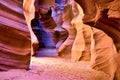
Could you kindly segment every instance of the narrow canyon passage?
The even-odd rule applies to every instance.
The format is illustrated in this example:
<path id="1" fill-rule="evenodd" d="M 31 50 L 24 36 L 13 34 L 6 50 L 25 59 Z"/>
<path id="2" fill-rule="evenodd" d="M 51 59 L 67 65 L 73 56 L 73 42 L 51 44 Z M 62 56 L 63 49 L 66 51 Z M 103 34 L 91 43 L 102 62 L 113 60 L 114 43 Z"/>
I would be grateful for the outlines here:
<path id="1" fill-rule="evenodd" d="M 1 0 L 0 3 L 0 80 L 120 80 L 120 0 Z"/>

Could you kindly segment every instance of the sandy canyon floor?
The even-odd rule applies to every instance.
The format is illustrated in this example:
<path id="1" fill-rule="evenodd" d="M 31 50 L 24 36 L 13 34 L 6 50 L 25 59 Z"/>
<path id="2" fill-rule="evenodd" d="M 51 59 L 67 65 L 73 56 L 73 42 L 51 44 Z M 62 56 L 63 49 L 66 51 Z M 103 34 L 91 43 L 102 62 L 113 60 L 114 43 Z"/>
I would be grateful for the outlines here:
<path id="1" fill-rule="evenodd" d="M 94 70 L 90 68 L 89 63 L 88 61 L 84 62 L 83 61 L 77 62 L 76 63 L 69 61 L 71 60 L 61 58 L 56 56 L 43 56 L 45 57 L 41 56 L 43 57 L 32 57 L 31 59 L 30 70 L 26 71 L 26 70 L 19 69 L 15 69 L 7 71 L 0 72 L 0 80 L 109 80 L 109 76 L 103 72 Z"/>

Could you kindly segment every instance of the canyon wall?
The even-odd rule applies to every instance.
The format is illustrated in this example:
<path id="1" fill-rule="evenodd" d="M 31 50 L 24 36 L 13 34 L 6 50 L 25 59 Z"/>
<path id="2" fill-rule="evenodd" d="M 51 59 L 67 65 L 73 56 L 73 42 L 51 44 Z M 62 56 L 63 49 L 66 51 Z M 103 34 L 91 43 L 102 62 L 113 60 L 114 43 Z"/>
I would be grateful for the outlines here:
<path id="1" fill-rule="evenodd" d="M 54 5 L 54 0 L 49 4 L 46 0 L 42 2 L 31 0 L 29 0 L 33 3 L 29 5 L 26 1 L 28 0 L 20 1 L 22 0 L 11 0 L 13 1 L 2 0 L 0 3 L 0 16 L 0 51 L 0 70 L 7 70 L 13 68 L 18 68 L 27 69 L 29 66 L 31 49 L 31 45 L 32 43 L 33 50 L 33 54 L 35 53 L 37 46 L 39 40 L 39 48 L 56 48 L 58 52 L 58 55 L 64 58 L 67 58 L 74 62 L 83 61 L 90 61 L 90 65 L 93 69 L 105 72 L 105 73 L 110 75 L 111 80 L 115 79 L 118 80 L 120 79 L 120 63 L 119 65 L 120 59 L 120 0 L 74 0 L 77 1 L 71 0 L 55 0 L 56 3 Z M 23 13 L 23 7 L 24 9 L 24 16 Z M 28 7 L 31 5 L 32 7 L 33 8 Z M 24 4 L 24 2 L 27 3 L 28 4 Z M 21 64 L 22 65 L 17 65 L 17 64 Z M 35 42 L 35 47 L 34 45 Z"/>
<path id="2" fill-rule="evenodd" d="M 12 68 L 17 69 L 27 69 L 29 68 L 31 53 L 31 43 L 30 34 L 27 26 L 26 23 L 23 13 L 22 5 L 22 1 L 18 0 L 1 0 L 0 3 L 0 70 L 5 70 L 14 69 Z"/>

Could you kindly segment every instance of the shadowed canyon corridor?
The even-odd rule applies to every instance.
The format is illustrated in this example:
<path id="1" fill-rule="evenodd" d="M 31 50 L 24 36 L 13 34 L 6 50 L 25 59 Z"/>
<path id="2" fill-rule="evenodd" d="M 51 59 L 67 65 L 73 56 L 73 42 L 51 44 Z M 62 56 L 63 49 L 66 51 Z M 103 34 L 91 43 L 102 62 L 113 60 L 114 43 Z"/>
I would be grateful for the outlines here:
<path id="1" fill-rule="evenodd" d="M 1 0 L 0 3 L 0 80 L 120 80 L 120 0 Z"/>

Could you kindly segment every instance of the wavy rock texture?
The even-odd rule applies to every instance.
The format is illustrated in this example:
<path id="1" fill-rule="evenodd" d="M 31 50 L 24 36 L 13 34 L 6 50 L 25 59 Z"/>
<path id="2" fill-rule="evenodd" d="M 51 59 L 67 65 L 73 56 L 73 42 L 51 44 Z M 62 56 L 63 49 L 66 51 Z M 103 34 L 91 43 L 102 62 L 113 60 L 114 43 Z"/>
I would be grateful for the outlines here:
<path id="1" fill-rule="evenodd" d="M 27 26 L 25 20 L 23 13 L 22 6 L 22 2 L 17 0 L 4 0 L 0 1 L 0 16 L 1 14 L 0 19 L 0 70 L 5 70 L 14 69 L 18 68 L 16 69 L 27 69 L 29 68 L 30 60 L 31 51 L 29 50 L 31 49 L 30 46 L 31 42 L 30 41 L 30 34 Z"/>
<path id="2" fill-rule="evenodd" d="M 119 14 L 120 12 L 119 12 L 120 5 L 119 4 L 120 4 L 120 1 L 119 0 L 106 0 L 105 2 L 104 0 L 97 0 L 94 2 L 92 0 L 89 1 L 84 0 L 83 2 L 82 0 L 76 0 L 81 6 L 82 7 L 85 14 L 83 22 L 89 25 L 97 28 L 103 30 L 108 36 L 105 35 L 105 34 L 102 33 L 102 34 L 100 34 L 101 31 L 97 33 L 95 33 L 95 35 L 99 35 L 99 37 L 101 37 L 102 35 L 104 35 L 104 40 L 106 40 L 107 42 L 105 42 L 101 40 L 102 38 L 97 39 L 97 37 L 95 38 L 95 48 L 98 48 L 99 45 L 99 49 L 101 47 L 101 50 L 98 50 L 96 49 L 97 52 L 96 54 L 90 56 L 94 56 L 94 57 L 91 57 L 91 59 L 94 59 L 92 62 L 94 62 L 94 61 L 98 63 L 101 62 L 100 64 L 97 64 L 93 66 L 98 66 L 98 68 L 96 68 L 97 70 L 103 70 L 105 72 L 109 73 L 111 77 L 112 80 L 115 77 L 116 80 L 119 80 L 120 78 L 119 76 L 120 76 L 120 72 L 117 72 L 120 71 L 119 67 L 120 66 L 119 64 L 118 61 L 120 61 L 120 59 L 119 59 L 120 57 L 119 56 L 120 54 L 119 53 L 120 53 L 120 35 L 119 34 L 120 34 L 120 18 L 119 17 L 120 14 Z M 89 13 L 91 11 L 95 10 L 96 13 L 95 13 L 95 16 L 94 16 L 91 18 L 91 15 L 92 13 Z M 104 52 L 107 53 L 107 52 L 110 53 L 108 54 L 109 56 L 106 56 L 103 54 Z M 98 57 L 105 58 L 105 61 L 103 61 L 103 59 L 102 60 Z M 113 41 L 110 40 L 109 37 L 111 37 Z M 115 44 L 115 48 L 116 48 L 116 50 L 114 50 L 114 46 L 113 46 Z M 107 47 L 107 46 L 110 46 L 106 49 L 106 48 L 103 47 Z M 107 62 L 107 65 L 103 64 Z M 96 4 L 96 8 L 95 5 L 92 4 Z M 94 29 L 93 30 L 94 32 L 96 32 L 96 31 L 94 31 Z M 102 65 L 100 65 L 100 64 L 103 63 Z M 90 6 L 88 6 L 88 3 Z M 98 41 L 100 39 L 101 41 Z M 106 39 L 109 39 L 108 41 Z M 97 54 L 97 53 L 100 53 L 100 54 Z M 84 6 L 83 4 L 85 4 Z M 105 38 L 105 36 L 107 37 Z M 109 49 L 108 51 L 107 49 Z M 107 50 L 107 52 L 105 52 Z M 116 52 L 116 50 L 118 51 Z M 95 55 L 97 56 L 95 57 Z M 117 58 L 115 56 L 117 56 Z M 97 60 L 97 58 L 99 59 Z M 111 65 L 112 63 L 113 65 Z M 95 68 L 95 67 L 92 67 Z M 117 67 L 117 70 L 116 70 Z M 92 6 L 90 7 L 90 6 Z M 88 16 L 86 17 L 86 16 Z M 87 20 L 85 21 L 85 20 Z M 110 36 L 108 37 L 108 36 Z M 113 43 L 113 42 L 115 42 Z M 101 45 L 101 44 L 103 44 Z M 112 48 L 110 49 L 110 48 Z M 111 51 L 109 52 L 109 51 Z M 110 69 L 108 70 L 108 69 Z M 112 73 L 114 73 L 112 74 Z M 89 10 L 88 10 L 89 9 Z M 88 10 L 88 11 L 87 10 Z M 86 11 L 86 12 L 85 12 Z M 109 41 L 110 41 L 110 42 Z M 111 43 L 112 43 L 112 44 Z M 105 46 L 106 45 L 106 46 Z M 102 49 L 103 48 L 103 49 Z M 105 50 L 104 50 L 105 49 Z M 112 53 L 111 53 L 112 52 Z M 107 54 L 106 54 L 107 55 Z M 102 62 L 103 61 L 103 62 Z M 110 65 L 109 64 L 110 64 Z M 99 65 L 99 66 L 98 66 Z M 101 66 L 101 67 L 100 66 Z M 110 71 L 110 72 L 109 72 Z"/>
<path id="3" fill-rule="evenodd" d="M 64 9 L 63 11 L 64 7 L 64 6 L 59 3 L 63 3 L 61 2 L 63 1 L 60 2 L 60 0 L 57 0 L 56 2 L 56 6 L 55 4 L 54 8 L 52 8 L 52 17 L 53 17 L 56 24 L 56 28 L 55 26 L 54 30 L 56 34 L 57 40 L 56 47 L 58 50 L 60 46 L 61 46 L 68 36 L 68 32 L 63 28 L 62 27 L 63 21 L 63 17 Z M 57 3 L 57 1 L 58 1 L 58 2 Z"/>
<path id="4" fill-rule="evenodd" d="M 73 15 L 71 11 L 72 11 L 71 4 L 70 6 L 69 0 L 66 4 L 65 6 L 64 4 L 63 11 L 63 21 L 62 28 L 63 28 L 67 31 L 68 35 L 67 39 L 63 42 L 63 44 L 59 47 L 58 52 L 59 55 L 66 58 L 70 58 L 71 56 L 71 51 L 72 47 L 75 37 L 76 33 L 75 28 L 71 25 L 71 21 L 73 17 Z"/>
<path id="5" fill-rule="evenodd" d="M 85 18 L 86 19 L 90 21 L 84 21 L 86 22 L 82 21 L 85 23 L 95 27 L 102 30 L 113 39 L 116 47 L 119 53 L 120 48 L 119 50 L 120 41 L 119 43 L 120 39 L 119 41 L 120 37 L 119 35 L 120 33 L 120 19 L 119 17 L 120 13 L 119 8 L 120 10 L 120 1 L 118 0 L 113 0 L 115 1 L 111 0 L 102 1 L 104 0 L 98 0 L 95 2 L 91 1 L 89 2 L 85 0 L 83 2 L 80 0 L 76 1 L 78 0 L 75 1 L 77 2 L 81 5 L 85 4 L 84 6 L 80 6 L 82 7 L 85 14 L 84 19 Z M 91 20 L 91 15 L 92 13 L 89 14 L 89 12 L 92 12 L 93 10 L 94 9 L 96 13 L 94 17 L 92 17 L 92 18 Z M 87 4 L 91 5 L 91 8 L 89 9 L 88 5 Z M 91 4 L 96 4 L 97 6 L 98 7 L 94 7 L 96 6 Z M 85 13 L 85 10 L 89 10 L 87 11 Z M 88 17 L 86 17 L 85 16 L 87 16 L 88 13 Z M 105 27 L 100 27 L 103 26 Z M 95 26 L 94 24 L 95 22 Z"/>
<path id="6" fill-rule="evenodd" d="M 34 18 L 35 8 L 34 4 L 35 0 L 23 0 L 23 9 L 25 18 L 28 28 L 30 32 L 31 40 L 31 54 L 34 55 L 36 50 L 37 50 L 38 46 L 38 42 L 39 44 L 38 40 L 31 27 L 31 20 Z"/>
<path id="7" fill-rule="evenodd" d="M 10 1 L 4 0 L 0 2 L 0 8 L 1 8 L 0 12 L 2 15 L 0 18 L 0 51 L 0 69 L 3 70 L 7 70 L 13 68 L 18 68 L 27 69 L 29 65 L 30 57 L 30 45 L 31 47 L 30 38 L 30 34 L 32 39 L 31 41 L 32 43 L 36 42 L 35 47 L 37 46 L 38 42 L 36 37 L 33 33 L 31 26 L 31 21 L 34 17 L 35 13 L 35 11 L 39 13 L 39 16 L 36 18 L 39 18 L 38 22 L 42 27 L 38 29 L 44 29 L 44 30 L 48 36 L 44 35 L 41 35 L 39 39 L 44 38 L 43 43 L 48 47 L 55 47 L 55 43 L 58 50 L 58 54 L 61 56 L 66 57 L 70 59 L 75 62 L 80 61 L 90 61 L 90 66 L 94 69 L 99 71 L 103 71 L 104 73 L 108 74 L 110 79 L 108 80 L 120 80 L 120 63 L 119 65 L 120 59 L 120 13 L 120 4 L 120 0 L 94 0 L 81 0 L 75 0 L 81 5 L 81 9 L 78 4 L 76 5 L 73 0 L 73 2 L 68 0 L 67 4 L 64 0 L 58 1 L 57 2 L 57 3 L 61 3 L 61 6 L 59 6 L 55 10 L 58 10 L 57 12 L 58 18 L 57 18 L 53 15 L 57 25 L 56 25 L 51 16 L 50 7 L 55 4 L 51 3 L 50 3 L 46 0 L 42 4 L 42 0 L 38 1 L 36 4 L 35 0 L 24 0 L 24 13 L 27 23 L 28 27 L 26 27 L 26 25 L 22 11 L 22 2 L 21 2 L 17 0 Z M 62 11 L 59 11 L 59 7 L 60 7 Z M 58 35 L 59 33 L 60 37 L 56 36 L 56 34 Z M 34 22 L 33 25 L 35 29 L 35 27 Z M 45 43 L 48 39 L 49 41 Z M 20 64 L 19 66 L 16 64 Z M 87 23 L 85 24 L 82 23 Z M 28 30 L 29 27 L 29 32 Z M 35 2 L 35 6 L 34 3 Z"/>
<path id="8" fill-rule="evenodd" d="M 84 15 L 82 8 L 80 7 L 78 3 L 74 2 L 72 4 L 72 9 L 74 16 L 71 22 L 73 27 L 74 27 L 77 33 L 76 32 L 76 36 L 72 47 L 71 58 L 71 60 L 76 62 L 77 61 L 82 60 L 80 61 L 88 60 L 89 62 L 90 58 L 90 53 L 93 47 L 94 49 L 94 46 L 91 46 L 91 44 L 94 45 L 93 35 L 93 32 L 91 28 L 92 27 L 86 26 L 88 25 L 83 24 L 82 19 Z"/>
<path id="9" fill-rule="evenodd" d="M 93 34 L 95 42 L 94 48 L 95 48 L 94 54 L 93 52 L 91 55 L 91 57 L 90 64 L 92 68 L 98 70 L 103 71 L 108 74 L 110 75 L 111 80 L 113 80 L 116 70 L 117 65 L 116 64 L 115 58 L 114 56 L 116 55 L 116 51 L 114 47 L 115 47 L 113 42 L 111 38 L 102 31 L 98 29 L 94 28 L 93 29 Z"/>
<path id="10" fill-rule="evenodd" d="M 47 13 L 47 11 L 51 9 L 49 8 L 54 5 L 54 0 L 41 0 L 43 1 L 39 0 L 24 0 L 23 3 L 24 13 L 27 24 L 30 31 L 31 36 L 31 40 L 32 44 L 31 45 L 32 49 L 31 52 L 32 50 L 32 55 L 35 55 L 37 49 L 39 45 L 39 41 L 40 42 L 42 41 L 38 40 L 38 35 L 36 38 L 35 31 L 34 33 L 31 27 L 31 23 L 32 19 L 34 19 L 36 17 L 35 12 L 39 13 L 38 16 L 39 14 L 38 18 L 42 18 L 41 22 L 42 26 L 43 28 L 44 26 L 44 28 L 49 26 L 52 25 L 52 27 L 54 26 L 55 28 L 54 24 L 52 24 L 53 23 L 52 16 L 51 19 L 49 15 L 49 18 L 50 19 L 45 19 L 48 18 L 48 15 L 46 18 L 46 15 L 42 15 L 40 12 L 42 12 L 45 14 L 46 12 Z M 50 40 L 46 41 L 46 39 L 43 40 L 47 42 L 45 42 L 44 42 L 47 47 L 51 47 L 52 46 L 53 48 L 54 43 L 52 39 L 49 37 L 53 37 L 54 35 L 53 34 L 54 32 L 53 31 L 51 32 L 50 30 L 46 32 L 45 30 L 47 29 L 44 29 L 43 32 L 47 35 L 43 35 L 43 37 L 48 39 Z M 51 24 L 50 25 L 48 25 L 49 21 Z M 44 13 L 44 10 L 45 12 L 45 13 Z M 43 18 L 44 16 L 44 20 Z M 52 21 L 52 23 L 50 22 Z"/>
<path id="11" fill-rule="evenodd" d="M 36 36 L 37 36 L 39 43 L 39 48 L 55 48 L 56 42 L 56 35 L 54 29 L 56 26 L 56 24 L 54 20 L 51 16 L 52 12 L 50 9 L 46 14 L 41 14 L 41 18 L 40 19 L 37 17 L 34 18 L 31 22 L 32 29 Z M 36 12 L 36 14 L 40 14 L 38 13 Z"/>
<path id="12" fill-rule="evenodd" d="M 51 16 L 52 12 L 51 9 L 50 9 L 47 14 L 41 14 L 41 18 L 39 19 L 42 27 L 41 30 L 42 28 L 44 32 L 42 33 L 43 41 L 45 45 L 46 48 L 55 48 L 56 42 L 56 37 L 54 29 L 56 26 L 56 24 L 54 20 Z"/>

